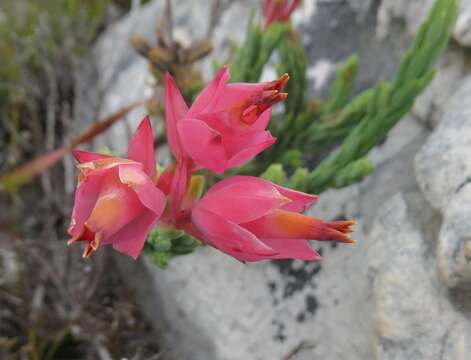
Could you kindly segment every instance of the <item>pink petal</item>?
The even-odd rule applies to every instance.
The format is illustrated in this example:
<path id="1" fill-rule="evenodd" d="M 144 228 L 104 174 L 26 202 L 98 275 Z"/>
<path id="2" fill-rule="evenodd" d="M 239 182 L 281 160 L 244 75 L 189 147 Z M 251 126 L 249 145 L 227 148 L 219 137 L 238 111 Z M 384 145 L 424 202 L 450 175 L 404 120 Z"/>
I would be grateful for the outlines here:
<path id="1" fill-rule="evenodd" d="M 205 237 L 210 244 L 222 251 L 238 259 L 242 259 L 245 256 L 252 256 L 262 258 L 270 257 L 278 253 L 266 245 L 251 233 L 232 222 L 226 220 L 220 216 L 200 208 L 195 208 L 192 213 L 192 222 L 196 227 Z"/>
<path id="2" fill-rule="evenodd" d="M 272 108 L 270 107 L 261 114 L 254 124 L 250 127 L 251 131 L 261 131 L 266 129 L 268 125 L 272 115 Z"/>
<path id="3" fill-rule="evenodd" d="M 198 114 L 197 119 L 202 121 L 206 123 L 210 128 L 217 132 L 221 134 L 226 134 L 224 133 L 230 134 L 233 132 L 231 126 L 229 118 L 229 114 L 226 112 L 218 112 L 216 113 L 210 113 Z"/>
<path id="4" fill-rule="evenodd" d="M 182 203 L 188 188 L 190 174 L 189 173 L 189 165 L 188 160 L 183 160 L 178 163 L 172 181 L 171 188 L 172 218 L 175 220 L 181 208 Z"/>
<path id="5" fill-rule="evenodd" d="M 184 152 L 182 148 L 177 129 L 178 122 L 185 117 L 188 111 L 188 108 L 184 100 L 173 79 L 169 73 L 166 73 L 165 78 L 166 91 L 165 100 L 165 112 L 168 144 L 172 153 L 176 159 L 180 159 L 184 156 Z"/>
<path id="6" fill-rule="evenodd" d="M 275 12 L 276 7 L 275 2 L 276 0 L 264 0 L 264 11 L 265 23 L 265 27 L 267 27 L 273 20 L 274 22 Z"/>
<path id="7" fill-rule="evenodd" d="M 204 111 L 205 109 L 218 93 L 226 84 L 229 80 L 230 76 L 229 72 L 226 66 L 223 66 L 216 75 L 213 79 L 203 90 L 197 97 L 190 108 L 187 115 L 189 117 L 193 117 L 200 113 Z"/>
<path id="8" fill-rule="evenodd" d="M 83 231 L 84 227 L 84 223 L 90 215 L 97 200 L 102 184 L 104 173 L 87 176 L 79 183 L 75 193 L 74 207 L 72 213 L 72 223 L 68 233 L 72 236 L 80 235 Z"/>
<path id="9" fill-rule="evenodd" d="M 121 182 L 131 188 L 136 194 L 143 205 L 154 213 L 159 218 L 165 209 L 166 201 L 165 196 L 161 190 L 156 187 L 148 176 L 138 166 L 131 164 L 126 164 L 122 165 L 119 165 L 119 177 Z"/>
<path id="10" fill-rule="evenodd" d="M 268 131 L 249 133 L 241 137 L 239 142 L 237 144 L 237 151 L 229 161 L 228 164 L 228 168 L 239 166 L 251 160 L 260 153 L 275 143 L 276 139 L 272 137 Z"/>
<path id="11" fill-rule="evenodd" d="M 351 226 L 355 222 L 347 221 L 329 223 L 316 218 L 294 212 L 277 209 L 265 216 L 246 223 L 240 224 L 245 228 L 260 238 L 279 238 L 306 239 L 322 241 L 335 241 L 347 243 L 355 242 L 349 238 L 348 233 L 351 232 Z"/>
<path id="12" fill-rule="evenodd" d="M 209 144 L 211 140 L 219 136 L 219 134 L 202 121 L 194 119 L 186 119 L 179 122 L 178 126 L 178 132 L 181 139 L 184 147 L 187 153 L 193 158 L 200 156 L 201 154 Z"/>
<path id="13" fill-rule="evenodd" d="M 144 211 L 145 209 L 135 192 L 128 186 L 121 183 L 118 174 L 117 168 L 113 168 L 103 180 L 102 186 L 99 195 L 91 213 L 85 223 L 86 227 L 93 233 L 101 232 L 103 235 L 103 242 L 105 245 L 108 241 L 108 238 L 114 234 Z"/>
<path id="14" fill-rule="evenodd" d="M 158 216 L 152 211 L 144 211 L 141 215 L 137 217 L 109 239 L 109 243 L 113 245 L 113 248 L 122 253 L 136 259 L 139 255 L 145 243 L 147 237 L 153 226 L 158 221 Z"/>
<path id="15" fill-rule="evenodd" d="M 299 239 L 267 238 L 262 239 L 262 241 L 269 246 L 279 252 L 278 254 L 273 256 L 272 259 L 286 259 L 313 260 L 321 260 L 320 254 L 312 248 L 307 240 Z"/>
<path id="16" fill-rule="evenodd" d="M 281 195 L 291 200 L 293 202 L 286 203 L 282 208 L 286 210 L 298 212 L 302 212 L 306 210 L 310 205 L 318 199 L 318 196 L 305 193 L 294 190 L 275 184 L 263 179 L 249 176 L 243 176 L 239 175 L 227 178 L 219 182 L 214 185 L 208 190 L 207 194 L 220 190 L 224 187 L 237 183 L 248 181 L 255 183 L 259 183 L 261 187 L 264 184 L 268 184 L 275 187 Z"/>
<path id="17" fill-rule="evenodd" d="M 275 184 L 263 179 L 252 176 L 239 175 L 235 175 L 218 182 L 208 189 L 206 193 L 207 195 L 213 193 L 220 191 L 229 186 L 236 184 L 246 183 L 250 183 L 260 187 L 264 189 L 267 189 L 272 187 L 276 188 Z"/>
<path id="18" fill-rule="evenodd" d="M 287 7 L 285 4 L 285 7 L 283 15 L 283 20 L 285 20 L 285 21 L 289 19 L 291 15 L 297 7 L 301 4 L 301 0 L 291 0 L 289 5 Z"/>
<path id="19" fill-rule="evenodd" d="M 72 154 L 76 160 L 80 163 L 85 163 L 106 158 L 108 158 L 112 157 L 112 156 L 100 154 L 97 153 L 80 150 L 75 150 L 71 152 L 73 153 Z"/>
<path id="20" fill-rule="evenodd" d="M 147 115 L 142 121 L 130 141 L 128 147 L 128 158 L 142 164 L 144 172 L 152 179 L 154 179 L 156 172 L 156 166 L 154 148 L 154 142 L 150 118 Z"/>
<path id="21" fill-rule="evenodd" d="M 251 221 L 261 217 L 282 206 L 289 200 L 281 195 L 274 186 L 267 182 L 263 182 L 253 181 L 251 177 L 241 177 L 241 181 L 231 182 L 227 187 L 220 183 L 229 182 L 230 178 L 222 181 L 215 185 L 219 185 L 219 190 L 215 191 L 209 190 L 206 194 L 195 206 L 217 214 L 227 220 L 238 224 Z"/>
<path id="22" fill-rule="evenodd" d="M 302 213 L 303 212 L 318 199 L 318 195 L 313 195 L 291 189 L 275 184 L 273 184 L 282 195 L 290 199 L 292 202 L 288 203 L 281 208 L 290 211 L 298 212 Z"/>
<path id="23" fill-rule="evenodd" d="M 178 131 L 182 141 L 185 150 L 191 158 L 195 160 L 198 165 L 209 169 L 217 173 L 223 173 L 227 167 L 227 156 L 220 137 L 217 132 L 211 129 L 207 124 L 202 121 L 194 119 L 187 119 L 180 122 L 178 126 Z"/>

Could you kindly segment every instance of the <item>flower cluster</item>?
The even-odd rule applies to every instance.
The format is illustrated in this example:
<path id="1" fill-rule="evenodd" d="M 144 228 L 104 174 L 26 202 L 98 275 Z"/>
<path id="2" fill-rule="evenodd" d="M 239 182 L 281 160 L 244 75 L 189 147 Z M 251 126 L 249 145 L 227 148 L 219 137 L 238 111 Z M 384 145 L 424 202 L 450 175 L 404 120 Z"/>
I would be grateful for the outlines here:
<path id="1" fill-rule="evenodd" d="M 289 258 L 317 261 L 321 257 L 309 244 L 308 240 L 354 242 L 346 235 L 351 231 L 352 221 L 339 221 L 327 222 L 301 214 L 316 200 L 316 196 L 292 190 L 259 178 L 248 176 L 233 176 L 216 183 L 202 197 L 193 174 L 202 168 L 221 174 L 234 167 L 245 163 L 273 144 L 275 140 L 267 129 L 271 116 L 272 106 L 288 97 L 283 91 L 289 77 L 285 74 L 275 81 L 255 84 L 243 83 L 229 83 L 229 71 L 224 67 L 197 97 L 189 109 L 170 74 L 165 77 L 165 113 L 168 144 L 176 162 L 157 175 L 151 122 L 148 117 L 144 119 L 129 143 L 128 158 L 121 158 L 80 151 L 74 152 L 80 172 L 69 234 L 73 237 L 69 242 L 85 241 L 84 257 L 88 257 L 102 245 L 112 245 L 114 249 L 135 258 L 140 254 L 148 234 L 154 226 L 183 230 L 201 241 L 241 261 Z"/>

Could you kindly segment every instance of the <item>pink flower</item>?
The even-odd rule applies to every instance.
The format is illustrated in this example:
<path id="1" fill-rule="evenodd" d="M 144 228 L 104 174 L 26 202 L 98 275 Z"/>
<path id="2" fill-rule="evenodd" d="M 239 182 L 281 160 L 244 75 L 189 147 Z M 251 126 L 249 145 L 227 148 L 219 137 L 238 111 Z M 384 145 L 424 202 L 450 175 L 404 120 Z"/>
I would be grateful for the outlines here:
<path id="1" fill-rule="evenodd" d="M 308 240 L 331 241 L 337 241 L 347 243 L 354 242 L 347 235 L 350 231 L 354 221 L 342 221 L 324 222 L 319 219 L 301 214 L 318 197 L 279 186 L 265 180 L 248 176 L 236 176 L 225 179 L 211 187 L 202 199 L 196 203 L 191 212 L 191 222 L 180 226 L 185 230 L 201 240 L 217 248 L 223 252 L 241 261 L 255 261 L 267 259 L 281 259 L 292 258 L 306 260 L 320 260 L 320 255 L 310 247 Z"/>
<path id="2" fill-rule="evenodd" d="M 134 258 L 140 254 L 148 234 L 163 212 L 166 204 L 165 195 L 155 186 L 156 170 L 152 130 L 150 121 L 147 116 L 141 123 L 129 144 L 128 153 L 128 159 L 108 156 L 82 151 L 75 151 L 74 155 L 79 163 L 78 167 L 80 171 L 79 182 L 76 192 L 71 224 L 68 231 L 73 238 L 67 243 L 71 244 L 79 241 L 85 241 L 86 245 L 83 256 L 88 257 L 102 245 L 112 245 L 114 249 Z"/>
<path id="3" fill-rule="evenodd" d="M 271 23 L 276 21 L 283 22 L 288 21 L 293 11 L 301 4 L 301 0 L 264 0 L 264 8 L 265 24 L 265 28 L 268 28 Z"/>
<path id="4" fill-rule="evenodd" d="M 228 169 L 245 163 L 273 144 L 275 140 L 266 129 L 271 116 L 271 109 L 272 105 L 285 99 L 288 94 L 281 92 L 289 78 L 287 74 L 272 82 L 255 84 L 243 83 L 237 83 L 227 84 L 230 76 L 227 68 L 223 67 L 216 76 L 199 95 L 189 109 L 185 103 L 174 81 L 170 75 L 166 74 L 166 98 L 165 102 L 168 142 L 172 153 L 178 162 L 187 161 L 194 162 L 196 167 L 206 168 L 220 174 Z"/>

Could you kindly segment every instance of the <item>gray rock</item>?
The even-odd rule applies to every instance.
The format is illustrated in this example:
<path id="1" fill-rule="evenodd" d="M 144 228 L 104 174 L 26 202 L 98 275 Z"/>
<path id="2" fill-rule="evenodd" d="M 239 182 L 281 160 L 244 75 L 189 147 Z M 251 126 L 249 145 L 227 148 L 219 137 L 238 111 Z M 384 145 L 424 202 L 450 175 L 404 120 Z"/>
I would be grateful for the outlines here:
<path id="1" fill-rule="evenodd" d="M 391 32 L 390 29 L 395 20 L 404 20 L 408 34 L 412 36 L 416 33 L 424 19 L 426 18 L 435 0 L 417 0 L 413 1 L 403 0 L 382 0 L 379 9 L 378 14 L 377 31 L 379 36 L 383 38 Z M 457 43 L 464 47 L 471 46 L 471 0 L 460 0 L 460 9 L 452 36 Z"/>
<path id="2" fill-rule="evenodd" d="M 142 264 L 125 261 L 124 271 L 129 278 L 149 279 L 144 287 L 141 281 L 134 283 L 142 288 L 137 299 L 148 304 L 143 308 L 151 311 L 151 318 L 165 336 L 169 358 L 198 360 L 253 359 L 281 360 L 297 349 L 310 354 L 311 358 L 338 359 L 344 354 L 351 354 L 350 359 L 366 359 L 372 356 L 369 341 L 371 326 L 364 316 L 369 312 L 366 283 L 366 267 L 358 268 L 364 262 L 363 237 L 360 227 L 354 234 L 359 243 L 356 247 L 323 247 L 324 261 L 320 263 L 307 263 L 295 261 L 264 262 L 245 266 L 210 248 L 206 248 L 184 258 L 175 259 L 167 270 L 162 271 L 146 261 Z M 350 287 L 355 282 L 355 288 Z"/>
<path id="3" fill-rule="evenodd" d="M 442 113 L 444 106 L 450 97 L 458 87 L 460 82 L 470 71 L 469 57 L 466 51 L 458 46 L 454 45 L 447 50 L 442 57 L 437 67 L 437 74 L 431 83 L 418 98 L 415 103 L 412 111 L 425 125 L 432 128 L 437 125 Z M 377 20 L 377 34 L 379 38 L 386 38 L 390 34 L 396 34 L 397 30 L 392 26 L 399 21 L 405 21 L 407 33 L 410 39 L 415 35 L 420 26 L 427 16 L 434 1 L 432 0 L 419 0 L 415 1 L 399 0 L 382 0 L 378 11 Z M 467 26 L 471 12 L 471 1 L 466 0 L 461 2 L 461 12 L 454 32 L 454 36 L 458 43 L 462 45 L 464 41 L 458 40 L 459 34 L 464 38 L 471 35 L 467 34 L 469 26 Z"/>
<path id="4" fill-rule="evenodd" d="M 443 225 L 441 229 L 437 251 L 437 261 L 441 277 L 446 285 L 451 288 L 459 287 L 460 289 L 471 288 L 471 223 L 468 218 L 471 213 L 471 183 L 461 189 L 457 195 L 455 195 L 449 203 L 444 213 Z"/>
<path id="5" fill-rule="evenodd" d="M 419 28 L 422 22 L 426 19 L 427 15 L 435 0 L 417 0 L 413 1 L 403 0 L 382 0 L 378 10 L 377 25 L 377 33 L 380 38 L 385 38 L 391 31 L 395 21 L 401 20 L 405 21 L 407 33 L 411 36 L 415 34 Z"/>
<path id="6" fill-rule="evenodd" d="M 471 46 L 471 0 L 460 0 L 460 12 L 453 32 L 453 36 L 456 41 L 461 45 L 467 47 Z"/>
<path id="7" fill-rule="evenodd" d="M 417 99 L 411 112 L 426 126 L 430 128 L 436 127 L 443 115 L 443 110 L 450 98 L 459 87 L 462 81 L 471 69 L 469 59 L 467 55 L 467 51 L 457 46 L 451 45 L 444 53 L 437 67 L 437 73 L 432 81 Z"/>
<path id="8" fill-rule="evenodd" d="M 415 171 L 418 182 L 425 196 L 432 207 L 444 212 L 453 196 L 467 183 L 471 181 L 471 141 L 471 110 L 468 104 L 471 97 L 471 76 L 463 79 L 463 84 L 450 100 L 445 108 L 443 118 L 416 158 L 415 163 Z"/>
<path id="9" fill-rule="evenodd" d="M 471 76 L 463 79 L 463 84 L 445 107 L 443 118 L 415 160 L 416 175 L 420 186 L 425 196 L 431 205 L 442 213 L 444 218 L 436 252 L 439 272 L 444 283 L 449 288 L 462 290 L 471 288 L 471 267 L 469 263 L 471 256 L 471 229 L 469 222 L 471 191 L 470 185 L 471 179 L 471 159 L 469 155 L 471 151 L 471 113 L 467 105 L 471 96 Z"/>
<path id="10" fill-rule="evenodd" d="M 436 278 L 433 257 L 429 256 L 431 249 L 421 230 L 420 222 L 426 223 L 435 216 L 423 199 L 418 201 L 417 192 L 413 198 L 399 194 L 390 199 L 380 208 L 368 240 L 371 245 L 368 256 L 375 320 L 375 339 L 374 343 L 376 359 L 385 360 L 420 359 L 434 360 L 447 359 L 465 360 L 471 348 L 469 337 L 471 328 L 469 321 L 465 316 L 455 310 Z"/>
<path id="11" fill-rule="evenodd" d="M 312 82 L 311 92 L 326 95 L 332 76 L 339 64 L 352 54 L 356 53 L 359 57 L 359 65 L 358 77 L 355 82 L 355 90 L 361 90 L 371 86 L 380 79 L 390 79 L 396 71 L 400 57 L 407 45 L 409 40 L 400 28 L 396 26 L 394 35 L 380 40 L 376 36 L 376 28 L 377 6 L 369 6 L 369 2 L 364 0 L 344 2 L 345 1 L 321 1 L 315 2 L 314 10 L 310 12 L 310 19 L 307 21 L 307 15 L 302 15 L 303 21 L 295 22 L 300 32 L 302 41 L 308 55 L 310 66 L 308 70 L 308 74 Z"/>

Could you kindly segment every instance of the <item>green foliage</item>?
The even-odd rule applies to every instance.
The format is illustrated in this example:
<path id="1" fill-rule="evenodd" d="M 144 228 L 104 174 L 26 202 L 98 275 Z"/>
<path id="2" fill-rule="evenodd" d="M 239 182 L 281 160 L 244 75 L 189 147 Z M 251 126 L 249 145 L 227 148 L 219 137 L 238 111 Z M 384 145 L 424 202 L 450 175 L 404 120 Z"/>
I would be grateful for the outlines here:
<path id="1" fill-rule="evenodd" d="M 352 55 L 340 66 L 326 101 L 306 101 L 306 57 L 298 38 L 288 26 L 284 33 L 274 25 L 263 31 L 250 20 L 246 41 L 242 47 L 234 70 L 241 69 L 237 80 L 258 81 L 249 70 L 257 68 L 255 75 L 259 75 L 259 58 L 257 50 L 263 46 L 264 38 L 271 32 L 271 36 L 281 36 L 281 40 L 276 42 L 276 49 L 269 47 L 270 53 L 277 49 L 280 62 L 277 68 L 280 73 L 286 72 L 291 76 L 286 90 L 289 94 L 284 113 L 275 115 L 269 128 L 278 139 L 277 143 L 239 171 L 258 175 L 303 191 L 318 193 L 332 187 L 343 187 L 359 181 L 372 172 L 374 166 L 366 157 L 372 148 L 383 142 L 389 131 L 411 108 L 415 100 L 432 79 L 438 59 L 447 45 L 458 11 L 458 0 L 436 0 L 427 20 L 423 23 L 412 44 L 401 63 L 397 74 L 391 82 L 382 82 L 350 99 L 358 67 L 358 58 Z M 304 164 L 319 163 L 313 171 Z M 329 154 L 335 146 L 339 148 Z M 265 55 L 262 60 L 270 58 Z"/>
<path id="2" fill-rule="evenodd" d="M 312 122 L 307 126 L 306 130 L 302 131 L 296 139 L 294 145 L 302 148 L 311 155 L 319 153 L 327 147 L 344 139 L 350 132 L 354 126 L 356 126 L 365 115 L 369 104 L 373 95 L 373 90 L 368 90 L 358 95 L 341 109 L 334 114 L 328 115 L 316 121 Z"/>
<path id="3" fill-rule="evenodd" d="M 345 171 L 350 164 L 367 155 L 372 148 L 384 140 L 389 130 L 411 109 L 416 98 L 429 83 L 433 77 L 435 66 L 441 53 L 446 46 L 458 13 L 458 0 L 437 0 L 434 5 L 427 20 L 421 27 L 413 43 L 401 63 L 398 73 L 392 83 L 379 83 L 372 96 L 366 113 L 356 127 L 351 131 L 338 150 L 323 160 L 310 176 L 311 180 L 307 190 L 311 191 L 320 192 L 335 185 L 338 172 Z"/>
<path id="4" fill-rule="evenodd" d="M 254 23 L 254 13 L 253 11 L 247 26 L 247 32 L 246 39 L 243 45 L 239 50 L 235 63 L 230 68 L 233 81 L 254 82 L 259 81 L 264 67 L 269 60 L 273 52 L 286 34 L 288 29 L 285 23 L 275 23 L 264 31 L 259 25 Z"/>
<path id="5" fill-rule="evenodd" d="M 280 74 L 289 73 L 290 79 L 285 90 L 289 94 L 285 103 L 286 113 L 295 116 L 304 108 L 304 104 L 307 82 L 306 72 L 307 68 L 307 60 L 305 52 L 295 34 L 294 33 L 290 33 L 282 39 L 279 48 L 280 64 L 278 67 L 278 73 Z M 280 23 L 275 23 L 268 28 L 270 30 Z"/>
<path id="6" fill-rule="evenodd" d="M 282 165 L 280 164 L 276 164 L 276 163 L 269 166 L 264 173 L 260 175 L 260 177 L 277 184 L 282 184 L 286 183 L 287 179 L 287 177 Z"/>
<path id="7" fill-rule="evenodd" d="M 323 112 L 322 114 L 323 118 L 330 116 L 339 110 L 341 110 L 347 103 L 350 96 L 358 68 L 358 58 L 356 55 L 352 55 L 344 63 L 337 72 L 336 77 L 331 89 L 329 97 L 323 108 Z"/>
<path id="8" fill-rule="evenodd" d="M 182 231 L 174 229 L 165 229 L 154 227 L 147 239 L 144 249 L 144 253 L 159 267 L 163 269 L 167 267 L 171 259 L 176 256 L 192 253 L 197 247 L 201 246 L 200 242 L 191 236 Z"/>

